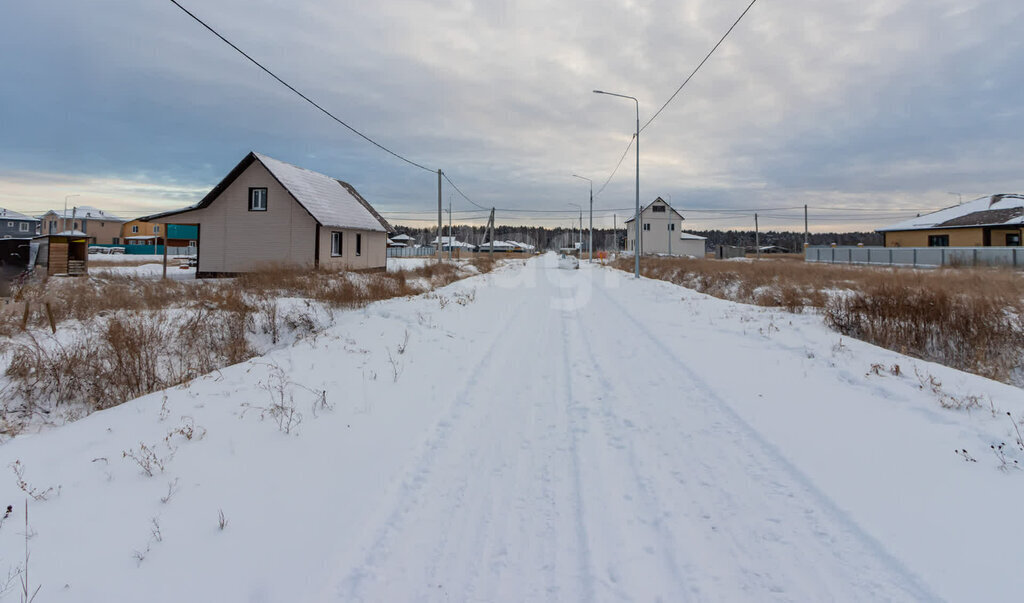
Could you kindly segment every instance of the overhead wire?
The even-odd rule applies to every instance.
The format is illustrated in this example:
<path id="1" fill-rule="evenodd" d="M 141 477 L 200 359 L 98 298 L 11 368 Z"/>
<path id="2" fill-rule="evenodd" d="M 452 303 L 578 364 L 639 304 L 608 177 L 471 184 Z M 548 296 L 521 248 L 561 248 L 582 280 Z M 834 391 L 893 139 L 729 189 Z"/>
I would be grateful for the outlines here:
<path id="1" fill-rule="evenodd" d="M 298 90 L 244 51 L 204 21 L 183 6 L 176 0 L 169 0 L 176 6 L 193 19 L 271 77 L 327 116 L 371 144 L 406 163 L 429 172 L 437 171 L 405 157 L 381 144 L 347 123 Z"/>
<path id="2" fill-rule="evenodd" d="M 714 46 L 697 66 L 670 97 L 644 125 L 639 131 L 643 132 L 677 96 L 710 58 L 754 5 L 758 0 L 752 0 L 749 4 Z"/>

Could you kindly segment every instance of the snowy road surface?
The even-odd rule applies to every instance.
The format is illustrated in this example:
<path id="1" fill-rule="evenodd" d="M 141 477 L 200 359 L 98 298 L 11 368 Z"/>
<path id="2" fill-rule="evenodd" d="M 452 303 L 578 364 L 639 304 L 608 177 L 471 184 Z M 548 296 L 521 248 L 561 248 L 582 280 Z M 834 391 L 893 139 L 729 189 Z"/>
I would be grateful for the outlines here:
<path id="1" fill-rule="evenodd" d="M 60 494 L 31 504 L 32 580 L 42 585 L 46 600 L 387 601 L 923 601 L 1014 601 L 1024 587 L 1019 512 L 1024 476 L 1000 471 L 983 451 L 1010 427 L 1004 412 L 1024 412 L 1020 390 L 838 337 L 814 315 L 795 315 L 713 299 L 685 289 L 583 264 L 580 270 L 561 270 L 551 255 L 454 284 L 434 294 L 374 304 L 361 311 L 340 312 L 328 332 L 200 380 L 0 447 L 3 466 L 19 459 L 33 487 L 60 486 Z M 1001 413 L 943 410 L 914 376 L 914 370 L 938 377 L 951 392 L 985 395 Z M 282 393 L 304 417 L 287 435 L 259 411 Z M 24 529 L 0 524 L 0 562 L 13 566 L 24 555 Z M 150 478 L 121 454 L 144 443 L 154 446 L 167 463 Z M 24 499 L 10 479 L 0 482 L 0 504 Z M 189 441 L 172 431 L 191 420 L 206 434 Z M 980 462 L 966 462 L 951 450 L 969 448 Z M 322 390 L 333 409 L 313 408 Z M 902 364 L 900 375 L 870 369 Z M 221 509 L 229 524 L 217 529 Z"/>

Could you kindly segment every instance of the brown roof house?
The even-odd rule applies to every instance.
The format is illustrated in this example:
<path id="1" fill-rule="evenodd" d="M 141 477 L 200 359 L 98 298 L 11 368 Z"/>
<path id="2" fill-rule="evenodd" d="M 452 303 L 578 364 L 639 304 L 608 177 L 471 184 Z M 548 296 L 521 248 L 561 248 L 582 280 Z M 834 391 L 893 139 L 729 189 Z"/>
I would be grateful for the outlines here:
<path id="1" fill-rule="evenodd" d="M 886 247 L 1020 247 L 1024 233 L 1024 195 L 1014 194 L 998 194 L 984 197 L 907 220 L 876 230 L 884 234 Z"/>
<path id="2" fill-rule="evenodd" d="M 276 264 L 335 269 L 365 270 L 384 269 L 386 265 L 387 234 L 392 228 L 350 184 L 255 152 L 250 152 L 226 177 L 197 204 L 188 208 L 142 217 L 141 221 L 198 226 L 198 259 L 197 278 L 220 276 L 251 271 L 267 265 Z"/>

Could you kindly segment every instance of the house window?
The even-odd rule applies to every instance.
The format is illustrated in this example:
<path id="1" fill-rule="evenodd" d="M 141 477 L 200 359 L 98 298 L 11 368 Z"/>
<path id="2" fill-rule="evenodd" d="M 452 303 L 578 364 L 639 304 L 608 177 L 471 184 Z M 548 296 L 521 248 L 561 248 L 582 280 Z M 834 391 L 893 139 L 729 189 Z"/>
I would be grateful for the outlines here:
<path id="1" fill-rule="evenodd" d="M 331 232 L 331 256 L 339 257 L 343 255 L 343 238 L 341 232 Z"/>
<path id="2" fill-rule="evenodd" d="M 118 237 L 113 237 L 112 240 L 112 244 L 114 245 L 118 245 L 120 240 Z"/>
<path id="3" fill-rule="evenodd" d="M 949 247 L 949 235 L 928 235 L 928 247 Z"/>
<path id="4" fill-rule="evenodd" d="M 12 221 L 8 221 L 7 224 L 8 227 L 14 227 L 14 222 Z"/>
<path id="5" fill-rule="evenodd" d="M 652 212 L 657 213 L 665 213 L 666 211 L 666 207 L 662 205 L 654 205 L 656 206 L 652 206 Z"/>
<path id="6" fill-rule="evenodd" d="M 158 234 L 159 232 L 159 227 L 160 226 L 157 225 L 153 226 L 153 232 L 154 234 Z"/>
<path id="7" fill-rule="evenodd" d="M 267 211 L 267 188 L 249 188 L 249 211 Z"/>
<path id="8" fill-rule="evenodd" d="M 357 232 L 356 236 L 355 255 L 360 257 L 361 253 L 361 234 Z"/>
<path id="9" fill-rule="evenodd" d="M 131 231 L 133 234 L 138 233 L 139 229 L 138 225 L 134 225 L 131 227 Z"/>
<path id="10" fill-rule="evenodd" d="M 649 231 L 651 230 L 651 226 L 650 223 L 644 223 L 643 226 L 643 230 L 645 231 Z"/>
<path id="11" fill-rule="evenodd" d="M 1018 233 L 1007 233 L 1006 236 L 1006 246 L 1021 246 L 1021 235 Z"/>
<path id="12" fill-rule="evenodd" d="M 30 226 L 28 222 L 20 222 L 19 225 L 19 231 L 22 232 L 28 232 L 29 230 L 29 226 Z"/>

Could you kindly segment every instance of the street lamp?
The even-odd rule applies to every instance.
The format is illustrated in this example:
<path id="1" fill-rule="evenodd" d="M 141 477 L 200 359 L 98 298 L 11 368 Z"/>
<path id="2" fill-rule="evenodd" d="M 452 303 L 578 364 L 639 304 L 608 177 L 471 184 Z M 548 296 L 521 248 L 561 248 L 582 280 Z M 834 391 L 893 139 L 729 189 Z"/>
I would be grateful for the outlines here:
<path id="1" fill-rule="evenodd" d="M 72 197 L 77 197 L 81 195 L 79 194 L 65 195 L 65 201 L 63 218 L 62 231 L 67 231 L 66 224 L 67 213 L 68 199 Z"/>
<path id="2" fill-rule="evenodd" d="M 592 180 L 575 174 L 572 175 L 574 177 L 588 181 L 590 185 L 589 214 L 589 239 L 588 244 L 589 258 L 589 262 L 592 263 L 593 257 L 593 199 Z"/>
<path id="3" fill-rule="evenodd" d="M 634 272 L 635 278 L 639 278 L 639 260 L 640 252 L 639 248 L 640 232 L 640 213 L 639 190 L 639 135 L 640 131 L 639 120 L 639 103 L 637 99 L 631 96 L 597 90 L 593 90 L 594 93 L 607 95 L 634 100 L 636 104 L 636 130 L 635 134 L 636 156 L 636 189 L 635 212 L 635 236 L 634 249 L 635 261 Z"/>
<path id="4" fill-rule="evenodd" d="M 578 238 L 579 242 L 579 248 L 578 257 L 582 260 L 582 208 L 579 204 L 573 203 L 568 204 L 578 208 L 580 212 L 579 225 L 579 234 Z"/>

